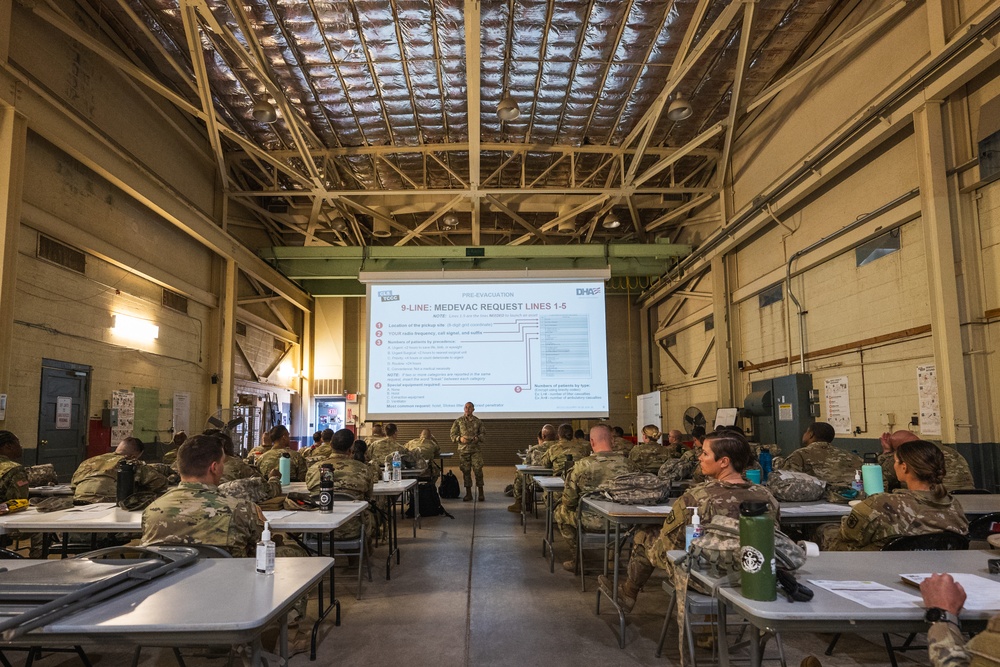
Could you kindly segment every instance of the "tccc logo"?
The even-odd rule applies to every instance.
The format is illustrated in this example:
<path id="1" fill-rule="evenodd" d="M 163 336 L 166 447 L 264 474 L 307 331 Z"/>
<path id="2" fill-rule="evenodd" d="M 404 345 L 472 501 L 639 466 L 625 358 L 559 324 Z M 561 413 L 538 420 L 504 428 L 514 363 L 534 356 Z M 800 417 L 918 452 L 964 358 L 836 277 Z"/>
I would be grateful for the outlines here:
<path id="1" fill-rule="evenodd" d="M 602 292 L 600 287 L 593 287 L 591 288 L 577 288 L 575 293 L 579 296 L 598 295 Z"/>
<path id="2" fill-rule="evenodd" d="M 378 291 L 378 296 L 380 297 L 382 302 L 399 301 L 399 295 L 395 295 L 391 290 Z"/>

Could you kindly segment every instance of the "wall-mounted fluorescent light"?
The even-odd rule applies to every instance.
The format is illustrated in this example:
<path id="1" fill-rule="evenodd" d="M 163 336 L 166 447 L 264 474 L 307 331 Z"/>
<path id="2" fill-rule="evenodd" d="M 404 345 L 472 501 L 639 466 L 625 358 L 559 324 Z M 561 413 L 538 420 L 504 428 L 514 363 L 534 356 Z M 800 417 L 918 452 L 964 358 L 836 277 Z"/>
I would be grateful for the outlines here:
<path id="1" fill-rule="evenodd" d="M 112 333 L 116 335 L 135 340 L 151 341 L 158 338 L 159 328 L 158 326 L 149 321 L 122 314 L 113 314 L 113 323 L 111 329 Z"/>

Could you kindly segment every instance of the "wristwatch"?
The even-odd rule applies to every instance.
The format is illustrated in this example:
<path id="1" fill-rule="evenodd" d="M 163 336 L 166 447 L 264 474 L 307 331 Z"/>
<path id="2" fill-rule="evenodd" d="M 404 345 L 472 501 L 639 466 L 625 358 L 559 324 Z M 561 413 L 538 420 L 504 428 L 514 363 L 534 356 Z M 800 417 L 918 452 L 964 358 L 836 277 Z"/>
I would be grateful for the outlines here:
<path id="1" fill-rule="evenodd" d="M 935 607 L 931 607 L 926 610 L 924 620 L 929 623 L 945 622 L 954 624 L 956 627 L 961 628 L 960 621 L 958 617 L 941 608 Z"/>

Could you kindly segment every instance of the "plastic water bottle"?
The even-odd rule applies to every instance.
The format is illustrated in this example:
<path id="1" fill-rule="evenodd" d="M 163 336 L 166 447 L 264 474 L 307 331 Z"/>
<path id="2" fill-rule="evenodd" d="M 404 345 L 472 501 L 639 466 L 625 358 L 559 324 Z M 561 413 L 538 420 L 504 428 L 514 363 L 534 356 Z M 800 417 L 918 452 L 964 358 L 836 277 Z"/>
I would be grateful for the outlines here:
<path id="1" fill-rule="evenodd" d="M 697 507 L 689 507 L 693 512 L 690 524 L 687 525 L 685 529 L 686 539 L 686 550 L 690 550 L 693 539 L 702 535 L 703 531 L 700 518 Z"/>
<path id="2" fill-rule="evenodd" d="M 334 483 L 333 466 L 330 464 L 322 464 L 320 468 L 320 478 L 319 511 L 322 513 L 333 513 L 333 501 Z"/>
<path id="3" fill-rule="evenodd" d="M 774 520 L 767 512 L 768 506 L 767 502 L 746 501 L 740 504 L 740 516 L 739 523 L 740 541 L 741 591 L 743 596 L 751 600 L 768 601 L 776 600 L 777 590 L 774 549 Z"/>
<path id="4" fill-rule="evenodd" d="M 762 448 L 759 457 L 759 462 L 762 472 L 762 483 L 766 483 L 768 477 L 771 471 L 772 471 L 773 457 L 768 448 Z"/>
<path id="5" fill-rule="evenodd" d="M 271 539 L 271 535 L 269 527 L 269 522 L 265 522 L 264 528 L 261 539 L 257 544 L 256 551 L 256 570 L 258 574 L 271 575 L 274 573 L 275 565 L 275 544 Z"/>
<path id="6" fill-rule="evenodd" d="M 400 454 L 398 451 L 393 454 L 392 463 L 392 482 L 401 482 L 401 477 L 402 463 Z"/>
<path id="7" fill-rule="evenodd" d="M 290 476 L 290 454 L 284 451 L 279 458 L 279 469 L 281 476 L 281 482 L 282 486 L 286 486 L 291 483 Z"/>

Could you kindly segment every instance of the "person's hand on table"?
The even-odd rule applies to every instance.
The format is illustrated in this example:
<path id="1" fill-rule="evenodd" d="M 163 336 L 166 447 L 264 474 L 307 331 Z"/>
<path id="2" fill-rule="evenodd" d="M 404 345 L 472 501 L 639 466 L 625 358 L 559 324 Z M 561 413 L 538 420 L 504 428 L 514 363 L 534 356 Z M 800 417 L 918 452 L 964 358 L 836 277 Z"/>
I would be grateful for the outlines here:
<path id="1" fill-rule="evenodd" d="M 936 607 L 944 610 L 957 617 L 967 597 L 963 587 L 952 578 L 951 574 L 933 574 L 920 584 L 920 589 L 926 609 Z"/>

